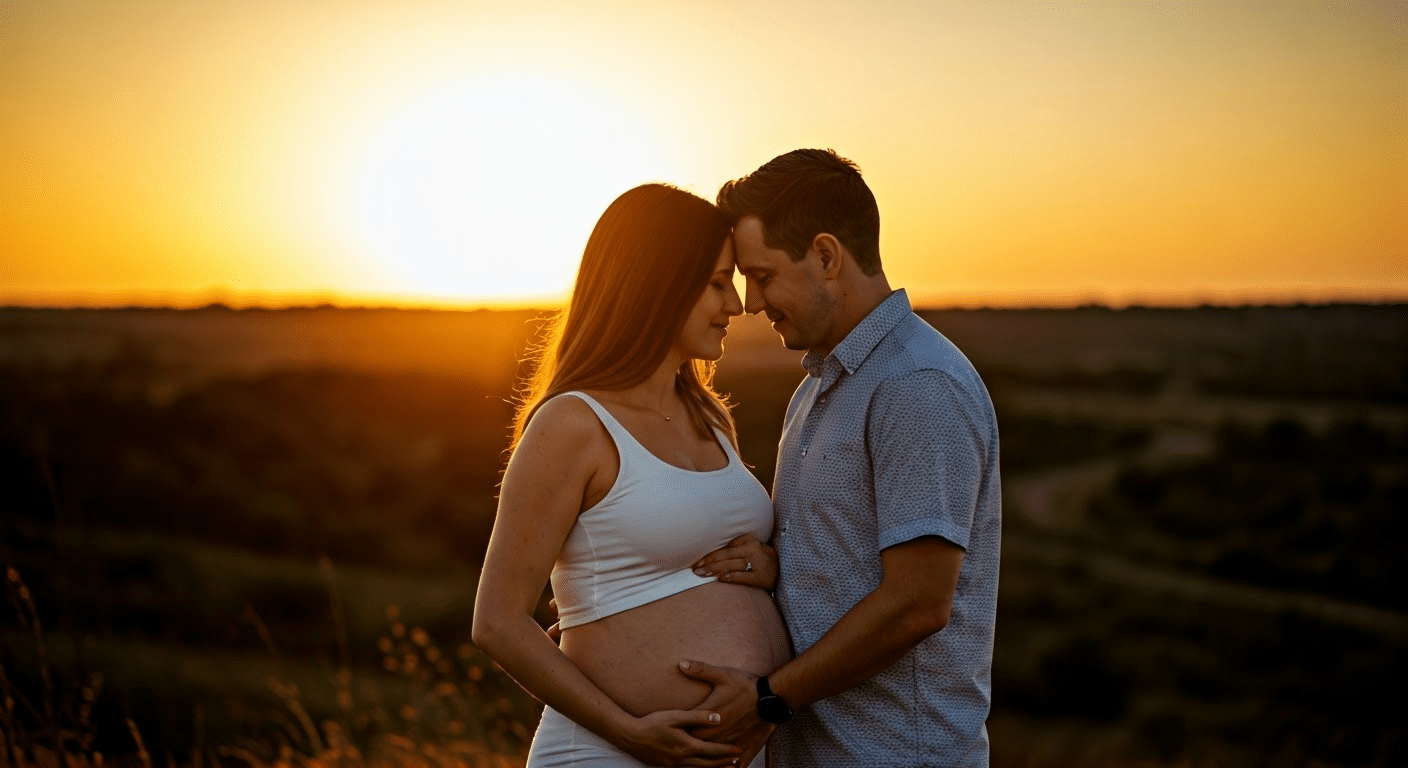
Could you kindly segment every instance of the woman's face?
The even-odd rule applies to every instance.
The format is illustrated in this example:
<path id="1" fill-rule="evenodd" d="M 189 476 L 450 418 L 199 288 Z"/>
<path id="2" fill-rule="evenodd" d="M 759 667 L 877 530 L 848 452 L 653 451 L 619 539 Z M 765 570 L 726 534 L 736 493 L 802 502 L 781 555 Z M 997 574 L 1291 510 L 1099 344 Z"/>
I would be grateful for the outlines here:
<path id="1" fill-rule="evenodd" d="M 723 353 L 723 340 L 731 318 L 743 313 L 742 303 L 733 282 L 734 265 L 735 261 L 731 237 L 726 239 L 708 284 L 687 317 L 674 349 L 685 359 L 719 360 Z"/>

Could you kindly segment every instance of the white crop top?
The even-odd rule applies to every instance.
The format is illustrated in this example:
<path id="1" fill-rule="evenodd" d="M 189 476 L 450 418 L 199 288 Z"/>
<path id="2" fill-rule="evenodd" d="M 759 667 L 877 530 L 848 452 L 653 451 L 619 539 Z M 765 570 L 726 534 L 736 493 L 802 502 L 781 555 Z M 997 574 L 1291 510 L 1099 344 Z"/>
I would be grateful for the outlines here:
<path id="1" fill-rule="evenodd" d="M 615 483 L 601 501 L 578 515 L 550 576 L 562 629 L 588 623 L 716 580 L 695 575 L 690 567 L 696 560 L 741 534 L 751 533 L 764 542 L 772 536 L 773 512 L 769 494 L 744 466 L 725 435 L 716 432 L 729 464 L 714 471 L 693 471 L 670 465 L 648 452 L 597 400 L 576 391 L 563 394 L 579 397 L 591 407 L 611 435 L 621 462 Z"/>

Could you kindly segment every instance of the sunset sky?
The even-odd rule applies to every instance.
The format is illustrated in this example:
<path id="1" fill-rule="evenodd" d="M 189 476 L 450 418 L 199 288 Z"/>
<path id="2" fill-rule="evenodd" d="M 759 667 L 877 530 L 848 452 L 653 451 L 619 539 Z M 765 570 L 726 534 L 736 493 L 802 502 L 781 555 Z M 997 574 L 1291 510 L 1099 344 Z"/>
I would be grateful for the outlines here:
<path id="1" fill-rule="evenodd" d="M 1086 2 L 477 2 L 441 0 L 5 0 L 0 3 L 0 305 L 372 303 L 463 306 L 560 302 L 595 218 L 613 197 L 638 182 L 669 181 L 711 199 L 720 184 L 793 147 L 831 147 L 859 163 L 881 205 L 883 258 L 890 281 L 930 305 L 1186 304 L 1310 300 L 1408 300 L 1408 3 L 1366 1 Z"/>

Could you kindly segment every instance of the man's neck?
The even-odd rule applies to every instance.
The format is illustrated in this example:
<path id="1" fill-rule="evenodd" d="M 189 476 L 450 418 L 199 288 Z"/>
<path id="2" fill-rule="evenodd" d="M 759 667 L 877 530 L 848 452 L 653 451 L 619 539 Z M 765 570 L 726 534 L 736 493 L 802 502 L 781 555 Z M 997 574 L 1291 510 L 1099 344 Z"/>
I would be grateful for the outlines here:
<path id="1" fill-rule="evenodd" d="M 828 355 L 838 345 L 867 317 L 893 293 L 883 272 L 847 287 L 837 306 L 836 323 L 822 346 L 814 347 L 809 351 L 822 357 Z"/>

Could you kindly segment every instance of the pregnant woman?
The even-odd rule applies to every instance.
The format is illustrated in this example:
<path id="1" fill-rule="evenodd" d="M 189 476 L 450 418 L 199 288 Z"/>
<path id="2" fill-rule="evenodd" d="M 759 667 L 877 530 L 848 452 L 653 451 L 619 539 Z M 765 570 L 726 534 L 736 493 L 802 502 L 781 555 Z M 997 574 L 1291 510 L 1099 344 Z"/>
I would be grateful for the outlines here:
<path id="1" fill-rule="evenodd" d="M 472 640 L 546 707 L 527 760 L 530 768 L 688 765 L 692 766 L 763 765 L 760 733 L 742 745 L 706 743 L 690 732 L 713 721 L 713 714 L 697 710 L 710 688 L 678 672 L 678 661 L 691 658 L 765 675 L 791 657 L 789 636 L 768 591 L 776 583 L 776 556 L 768 546 L 773 518 L 769 497 L 738 456 L 732 416 L 709 384 L 730 319 L 743 311 L 732 281 L 734 262 L 729 223 L 711 203 L 665 185 L 644 185 L 624 193 L 607 208 L 589 238 L 568 308 L 549 332 L 514 424 L 514 442 L 476 600 Z M 550 577 L 560 616 L 560 647 L 540 628 L 532 613 Z M 706 554 L 722 549 L 700 573 L 694 567 Z"/>

